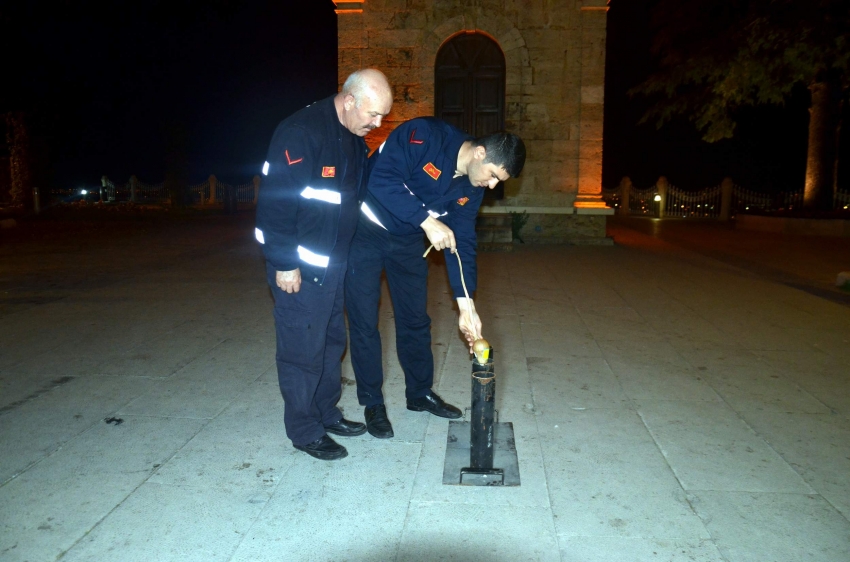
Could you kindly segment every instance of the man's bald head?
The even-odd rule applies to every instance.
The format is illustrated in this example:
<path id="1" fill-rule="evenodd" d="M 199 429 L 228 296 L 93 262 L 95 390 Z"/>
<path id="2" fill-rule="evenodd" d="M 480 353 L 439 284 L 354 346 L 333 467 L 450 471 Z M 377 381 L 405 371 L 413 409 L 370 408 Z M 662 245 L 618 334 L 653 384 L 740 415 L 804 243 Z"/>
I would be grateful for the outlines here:
<path id="1" fill-rule="evenodd" d="M 358 136 L 366 136 L 372 129 L 380 127 L 382 118 L 389 114 L 392 106 L 392 91 L 386 76 L 377 69 L 368 68 L 356 71 L 347 78 L 337 98 L 340 121 L 349 131 Z"/>

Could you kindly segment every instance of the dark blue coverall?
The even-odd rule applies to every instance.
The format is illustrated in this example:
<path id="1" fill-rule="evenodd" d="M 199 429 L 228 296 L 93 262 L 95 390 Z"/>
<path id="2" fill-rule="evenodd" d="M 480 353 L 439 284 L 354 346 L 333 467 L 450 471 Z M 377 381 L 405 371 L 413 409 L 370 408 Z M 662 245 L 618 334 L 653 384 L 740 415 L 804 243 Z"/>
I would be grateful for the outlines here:
<path id="1" fill-rule="evenodd" d="M 287 435 L 295 445 L 305 445 L 325 436 L 325 428 L 343 418 L 336 405 L 341 395 L 341 359 L 346 343 L 343 310 L 344 280 L 349 246 L 356 227 L 360 203 L 364 194 L 367 148 L 363 139 L 341 126 L 331 97 L 304 108 L 280 123 L 272 138 L 263 172 L 265 176 L 258 196 L 256 237 L 263 245 L 269 285 L 273 293 L 278 379 L 285 406 L 284 421 Z M 276 271 L 289 271 L 300 268 L 302 285 L 299 292 L 290 294 L 280 289 L 275 282 Z"/>
<path id="2" fill-rule="evenodd" d="M 385 271 L 394 309 L 397 354 L 405 376 L 407 399 L 427 396 L 433 384 L 433 357 L 431 349 L 430 318 L 427 313 L 427 260 L 422 257 L 427 245 L 420 224 L 429 216 L 435 217 L 453 230 L 463 266 L 464 281 L 471 297 L 477 285 L 475 220 L 484 194 L 484 189 L 473 187 L 466 176 L 453 178 L 461 145 L 472 138 L 456 128 L 435 118 L 416 118 L 397 127 L 369 161 L 370 172 L 367 191 L 356 233 L 350 249 L 345 287 L 346 307 L 349 323 L 350 350 L 360 404 L 367 407 L 383 403 L 382 347 L 378 323 L 381 272 Z M 445 250 L 445 259 L 451 287 L 456 298 L 465 296 L 456 256 Z"/>

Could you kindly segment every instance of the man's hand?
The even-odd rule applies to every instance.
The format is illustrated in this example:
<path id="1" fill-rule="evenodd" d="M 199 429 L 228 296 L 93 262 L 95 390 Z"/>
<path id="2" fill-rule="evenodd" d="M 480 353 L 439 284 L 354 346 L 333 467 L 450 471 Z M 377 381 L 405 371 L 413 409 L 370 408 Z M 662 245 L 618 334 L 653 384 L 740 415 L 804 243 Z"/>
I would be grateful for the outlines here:
<path id="1" fill-rule="evenodd" d="M 476 339 L 480 338 L 482 327 L 481 321 L 475 309 L 474 304 L 472 299 L 462 298 L 456 298 L 459 309 L 459 328 L 467 341 L 470 349 L 470 354 L 473 354 L 473 345 Z"/>
<path id="2" fill-rule="evenodd" d="M 419 225 L 424 231 L 430 242 L 436 250 L 441 250 L 449 248 L 453 254 L 456 249 L 456 243 L 454 234 L 452 230 L 437 219 L 430 216 Z"/>
<path id="3" fill-rule="evenodd" d="M 301 276 L 300 269 L 296 268 L 295 270 L 287 271 L 276 271 L 276 285 L 282 290 L 288 293 L 295 293 L 299 292 L 301 284 Z"/>

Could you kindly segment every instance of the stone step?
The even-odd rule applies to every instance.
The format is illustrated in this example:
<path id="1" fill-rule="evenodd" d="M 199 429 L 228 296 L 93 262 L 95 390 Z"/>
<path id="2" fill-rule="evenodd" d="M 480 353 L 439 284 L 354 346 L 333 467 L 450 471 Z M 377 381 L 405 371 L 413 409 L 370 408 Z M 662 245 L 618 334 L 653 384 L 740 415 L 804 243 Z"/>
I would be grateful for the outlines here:
<path id="1" fill-rule="evenodd" d="M 481 226 L 506 226 L 510 228 L 513 219 L 511 215 L 507 213 L 481 213 L 477 216 L 476 225 Z"/>
<path id="2" fill-rule="evenodd" d="M 487 252 L 512 252 L 514 249 L 514 245 L 511 241 L 510 243 L 489 243 L 479 244 L 478 249 L 478 253 Z"/>
<path id="3" fill-rule="evenodd" d="M 512 232 L 510 227 L 496 226 L 480 226 L 476 228 L 477 239 L 480 246 L 481 243 L 489 243 L 493 242 L 500 243 L 510 243 L 513 239 Z"/>
<path id="4" fill-rule="evenodd" d="M 476 221 L 476 232 L 479 251 L 513 251 L 512 218 L 510 214 L 504 213 L 494 214 L 488 213 L 486 214 L 479 214 Z"/>

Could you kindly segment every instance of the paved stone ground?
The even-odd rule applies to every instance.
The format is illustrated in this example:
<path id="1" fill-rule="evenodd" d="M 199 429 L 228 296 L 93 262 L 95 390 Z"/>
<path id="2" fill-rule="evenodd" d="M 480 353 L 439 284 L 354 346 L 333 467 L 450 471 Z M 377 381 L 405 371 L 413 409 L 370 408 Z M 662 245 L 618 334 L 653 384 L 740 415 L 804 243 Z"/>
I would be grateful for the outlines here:
<path id="1" fill-rule="evenodd" d="M 831 286 L 838 272 L 850 269 L 849 243 L 833 239 L 788 239 L 737 231 L 715 223 L 611 221 L 614 247 L 528 247 L 480 256 L 481 282 L 477 302 L 497 358 L 499 418 L 514 424 L 522 485 L 515 488 L 458 487 L 441 484 L 448 421 L 404 409 L 403 378 L 392 347 L 392 311 L 385 297 L 381 317 L 387 352 L 385 394 L 397 437 L 383 442 L 366 436 L 345 440 L 350 457 L 326 464 L 293 450 L 282 432 L 282 404 L 276 383 L 271 303 L 249 213 L 236 217 L 135 215 L 124 220 L 56 221 L 4 232 L 0 252 L 0 561 L 27 561 L 487 560 L 634 561 L 841 561 L 850 559 L 850 313 L 845 294 Z M 435 261 L 429 286 L 438 392 L 458 405 L 469 404 L 469 360 L 459 337 L 444 272 Z M 350 418 L 362 419 L 345 358 L 342 406 Z"/>

